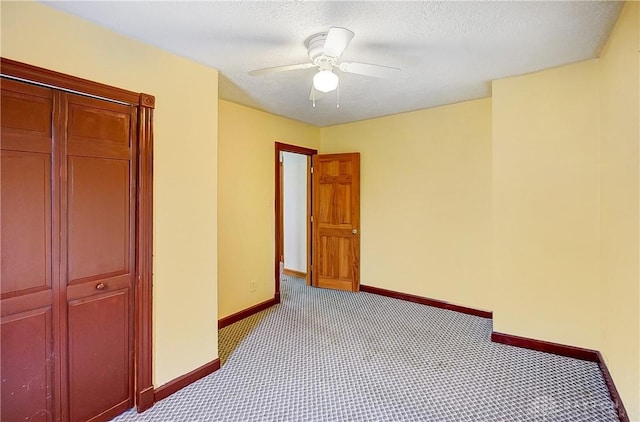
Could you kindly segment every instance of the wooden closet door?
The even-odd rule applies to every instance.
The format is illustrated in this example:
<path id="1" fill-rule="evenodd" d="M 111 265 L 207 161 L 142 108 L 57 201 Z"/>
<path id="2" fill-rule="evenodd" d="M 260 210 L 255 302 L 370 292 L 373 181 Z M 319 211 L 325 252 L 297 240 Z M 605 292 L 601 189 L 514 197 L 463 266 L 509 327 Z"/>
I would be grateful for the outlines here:
<path id="1" fill-rule="evenodd" d="M 1 79 L 1 149 L 0 178 L 1 264 L 0 268 L 1 310 L 0 348 L 1 352 L 1 404 L 3 421 L 51 421 L 54 415 L 54 398 L 59 398 L 59 393 L 54 387 L 54 336 L 58 307 L 54 300 L 58 285 L 57 260 L 57 244 L 51 241 L 59 230 L 54 214 L 58 204 L 55 193 L 57 178 L 57 158 L 54 152 L 52 137 L 54 98 L 59 99 L 59 95 L 50 89 Z"/>
<path id="2" fill-rule="evenodd" d="M 66 170 L 63 197 L 63 236 L 62 261 L 67 289 L 68 375 L 69 419 L 73 421 L 102 420 L 108 419 L 133 406 L 133 290 L 135 259 L 135 197 L 136 111 L 133 107 L 65 93 L 67 100 L 67 128 L 63 168 Z"/>

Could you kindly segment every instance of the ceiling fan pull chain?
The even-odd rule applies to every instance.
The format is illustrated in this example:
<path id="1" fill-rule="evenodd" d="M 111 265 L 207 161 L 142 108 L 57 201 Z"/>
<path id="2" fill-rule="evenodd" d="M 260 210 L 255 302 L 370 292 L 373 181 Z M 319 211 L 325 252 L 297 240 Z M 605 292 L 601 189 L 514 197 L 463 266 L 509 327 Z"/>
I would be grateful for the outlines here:
<path id="1" fill-rule="evenodd" d="M 312 85 L 312 103 L 314 109 L 316 107 L 315 100 L 315 89 Z"/>
<path id="2" fill-rule="evenodd" d="M 340 84 L 338 80 L 337 91 L 337 107 L 335 108 L 339 109 L 340 105 Z"/>

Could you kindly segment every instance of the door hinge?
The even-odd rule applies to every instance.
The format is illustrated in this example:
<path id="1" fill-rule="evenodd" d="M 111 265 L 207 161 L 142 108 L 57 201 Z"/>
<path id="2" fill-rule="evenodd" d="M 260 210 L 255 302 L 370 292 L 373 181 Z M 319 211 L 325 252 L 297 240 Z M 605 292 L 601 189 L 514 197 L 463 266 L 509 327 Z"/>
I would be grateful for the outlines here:
<path id="1" fill-rule="evenodd" d="M 282 164 L 284 161 L 284 156 L 283 152 L 280 152 L 279 156 L 279 160 Z"/>
<path id="2" fill-rule="evenodd" d="M 310 167 L 310 171 L 312 175 L 314 172 L 314 168 L 312 167 Z"/>
<path id="3" fill-rule="evenodd" d="M 310 218 L 311 223 L 313 223 L 314 220 L 312 215 Z"/>

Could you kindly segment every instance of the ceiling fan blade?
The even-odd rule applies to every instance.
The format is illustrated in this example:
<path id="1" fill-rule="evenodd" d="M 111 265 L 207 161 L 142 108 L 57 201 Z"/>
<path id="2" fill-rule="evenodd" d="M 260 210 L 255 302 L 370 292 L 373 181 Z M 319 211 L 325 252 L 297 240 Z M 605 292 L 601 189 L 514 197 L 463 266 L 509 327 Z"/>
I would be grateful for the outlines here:
<path id="1" fill-rule="evenodd" d="M 343 62 L 338 66 L 341 71 L 348 73 L 353 73 L 368 76 L 379 78 L 392 78 L 400 76 L 401 70 L 398 68 L 363 63 L 351 62 Z"/>
<path id="2" fill-rule="evenodd" d="M 324 54 L 329 57 L 337 58 L 341 56 L 351 40 L 354 36 L 353 32 L 345 28 L 337 27 L 331 27 L 328 32 L 323 49 Z"/>
<path id="3" fill-rule="evenodd" d="M 250 71 L 248 75 L 254 76 L 263 75 L 272 73 L 288 71 L 302 69 L 306 69 L 311 68 L 317 66 L 312 63 L 304 63 L 302 64 L 298 64 L 281 66 L 268 68 L 259 69 Z"/>

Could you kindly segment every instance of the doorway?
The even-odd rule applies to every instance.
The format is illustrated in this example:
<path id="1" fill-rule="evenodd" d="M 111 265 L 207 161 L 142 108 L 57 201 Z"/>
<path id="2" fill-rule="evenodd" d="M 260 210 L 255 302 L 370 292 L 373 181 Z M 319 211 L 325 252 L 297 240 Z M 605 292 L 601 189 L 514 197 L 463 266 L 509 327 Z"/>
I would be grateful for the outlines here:
<path id="1" fill-rule="evenodd" d="M 276 235 L 274 273 L 276 302 L 280 304 L 280 285 L 282 272 L 286 270 L 291 275 L 305 278 L 308 286 L 311 282 L 311 177 L 311 157 L 317 154 L 317 150 L 276 142 L 275 147 L 275 217 Z M 289 168 L 290 174 L 295 173 L 296 177 L 288 179 L 285 186 L 285 166 Z M 290 200 L 292 195 L 296 195 L 295 202 L 286 205 L 288 191 Z M 287 225 L 290 231 L 297 230 L 297 234 L 291 232 L 287 243 Z M 299 180 L 303 173 L 307 177 L 303 180 Z M 305 233 L 298 233 L 301 229 Z M 288 264 L 293 268 L 287 268 Z"/>
<path id="2" fill-rule="evenodd" d="M 282 274 L 305 279 L 309 285 L 307 246 L 308 242 L 307 224 L 308 216 L 308 198 L 309 182 L 308 178 L 309 166 L 309 157 L 304 155 L 290 152 L 282 152 L 281 162 L 282 188 L 283 242 L 281 256 Z"/>

